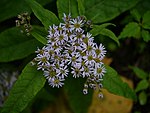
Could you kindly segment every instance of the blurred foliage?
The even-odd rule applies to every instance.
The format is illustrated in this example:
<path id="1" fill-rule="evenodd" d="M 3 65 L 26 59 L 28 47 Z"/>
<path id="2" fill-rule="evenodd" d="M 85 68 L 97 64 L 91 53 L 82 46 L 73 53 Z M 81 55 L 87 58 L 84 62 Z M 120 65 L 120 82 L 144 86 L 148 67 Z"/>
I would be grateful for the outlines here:
<path id="1" fill-rule="evenodd" d="M 61 19 L 64 13 L 68 14 L 69 12 L 74 17 L 80 15 L 84 15 L 88 20 L 92 20 L 93 26 L 90 32 L 95 38 L 95 42 L 99 43 L 102 42 L 106 47 L 108 51 L 107 53 L 107 57 L 111 57 L 113 61 L 111 65 L 107 66 L 107 72 L 104 78 L 103 85 L 104 83 L 104 88 L 114 94 L 136 100 L 136 95 L 138 98 L 133 107 L 133 112 L 143 113 L 149 113 L 148 106 L 150 106 L 150 96 L 149 92 L 150 86 L 150 71 L 149 73 L 150 61 L 150 1 L 148 0 L 108 0 L 36 0 L 36 1 L 32 0 L 0 0 L 0 68 L 14 68 L 21 73 L 17 81 L 12 89 L 8 98 L 3 107 L 0 111 L 3 113 L 38 113 L 49 105 L 58 108 L 59 105 L 67 104 L 67 108 L 60 108 L 61 111 L 56 110 L 50 112 L 58 113 L 63 112 L 64 109 L 68 109 L 67 113 L 86 113 L 92 101 L 92 91 L 87 95 L 83 95 L 81 90 L 84 83 L 83 79 L 75 80 L 70 77 L 66 82 L 64 88 L 60 89 L 53 89 L 48 86 L 40 71 L 38 71 L 33 67 L 31 67 L 29 62 L 35 57 L 34 51 L 39 47 L 41 47 L 46 44 L 46 37 L 48 33 L 47 30 L 50 25 L 57 24 L 62 21 Z M 32 28 L 28 37 L 25 33 L 21 33 L 19 28 L 15 27 L 15 21 L 18 15 L 23 13 L 28 12 L 31 17 L 31 22 Z M 132 80 L 134 84 L 134 91 L 125 83 L 120 78 L 119 74 L 123 75 Z"/>

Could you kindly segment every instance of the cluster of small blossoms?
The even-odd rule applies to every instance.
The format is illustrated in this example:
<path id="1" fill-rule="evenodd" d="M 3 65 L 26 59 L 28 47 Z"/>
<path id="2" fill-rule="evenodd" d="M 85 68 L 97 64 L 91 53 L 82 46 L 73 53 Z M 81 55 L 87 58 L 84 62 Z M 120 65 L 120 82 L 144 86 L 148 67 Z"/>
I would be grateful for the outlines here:
<path id="1" fill-rule="evenodd" d="M 98 46 L 94 41 L 94 37 L 88 32 L 84 31 L 84 27 L 88 25 L 89 21 L 85 21 L 87 20 L 81 16 L 76 17 L 78 18 L 73 18 L 72 19 L 70 15 L 66 16 L 65 13 L 63 19 L 64 23 L 60 23 L 58 26 L 54 25 L 50 26 L 49 29 L 49 33 L 47 37 L 47 44 L 43 48 L 36 51 L 37 55 L 35 59 L 34 60 L 37 65 L 37 69 L 43 71 L 44 75 L 48 81 L 49 85 L 53 87 L 61 87 L 64 85 L 64 81 L 67 76 L 68 78 L 69 72 L 75 78 L 80 78 L 78 77 L 86 78 L 88 78 L 87 79 L 84 85 L 83 93 L 86 94 L 88 93 L 88 89 L 89 87 L 94 89 L 98 88 L 100 89 L 104 86 L 101 83 L 101 82 L 106 71 L 104 65 L 101 61 L 105 56 L 106 52 L 105 47 L 101 44 Z M 103 96 L 100 90 L 99 96 L 99 98 Z"/>
<path id="2" fill-rule="evenodd" d="M 16 20 L 16 26 L 20 28 L 21 30 L 20 29 L 21 33 L 26 33 L 27 36 L 31 35 L 30 34 L 31 29 L 32 31 L 32 27 L 30 23 L 30 19 L 31 19 L 29 14 L 26 12 L 18 15 L 18 20 Z"/>
<path id="3" fill-rule="evenodd" d="M 19 74 L 19 73 L 20 72 L 16 71 L 11 72 L 13 71 L 4 70 L 0 69 L 0 107 L 2 107 L 4 102 L 5 101 L 9 94 L 9 92 L 15 82 L 16 81 Z"/>

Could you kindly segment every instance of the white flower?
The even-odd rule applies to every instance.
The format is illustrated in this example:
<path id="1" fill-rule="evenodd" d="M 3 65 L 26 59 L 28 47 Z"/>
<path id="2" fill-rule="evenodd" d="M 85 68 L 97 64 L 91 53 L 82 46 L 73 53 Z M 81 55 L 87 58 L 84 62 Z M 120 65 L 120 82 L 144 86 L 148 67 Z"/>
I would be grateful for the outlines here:
<path id="1" fill-rule="evenodd" d="M 101 79 L 104 75 L 106 72 L 106 71 L 105 67 L 101 64 L 97 65 L 96 64 L 94 71 L 94 75 L 99 77 Z"/>
<path id="2" fill-rule="evenodd" d="M 94 39 L 95 38 L 91 36 L 93 35 L 91 34 L 87 32 L 87 33 L 83 38 L 83 42 L 86 44 L 88 44 L 88 42 L 93 43 Z"/>
<path id="3" fill-rule="evenodd" d="M 96 43 L 88 41 L 87 43 L 83 43 L 85 42 L 81 43 L 81 47 L 83 47 L 83 52 L 88 51 L 89 52 L 93 51 L 93 49 L 96 44 Z"/>
<path id="4" fill-rule="evenodd" d="M 71 28 L 72 32 L 74 30 L 77 32 L 81 32 L 82 30 L 81 26 L 82 28 L 84 23 L 83 24 L 82 20 L 76 19 L 72 19 L 74 20 L 70 21 L 71 25 Z"/>
<path id="5" fill-rule="evenodd" d="M 69 70 L 67 69 L 67 65 L 63 66 L 65 65 L 61 66 L 59 67 L 61 68 L 56 68 L 56 72 L 59 73 L 56 75 L 62 78 L 69 76 L 68 75 Z"/>
<path id="6" fill-rule="evenodd" d="M 56 71 L 55 66 L 54 64 L 50 64 L 47 69 L 46 71 L 45 69 L 43 74 L 46 78 L 46 79 L 50 80 L 50 79 L 55 77 L 57 75 Z"/>
<path id="7" fill-rule="evenodd" d="M 69 23 L 62 23 L 62 26 L 63 30 L 69 33 L 70 31 L 72 34 L 71 24 Z"/>
<path id="8" fill-rule="evenodd" d="M 85 37 L 84 32 L 82 29 L 80 33 L 78 31 L 75 36 L 76 40 L 76 43 L 81 44 L 79 43 L 83 43 L 83 38 Z"/>
<path id="9" fill-rule="evenodd" d="M 61 45 L 63 45 L 67 40 L 68 42 L 68 36 L 65 31 L 60 32 L 62 33 L 58 33 L 58 36 L 56 38 L 56 44 Z"/>
<path id="10" fill-rule="evenodd" d="M 35 52 L 35 53 L 39 53 L 37 54 L 43 55 L 44 54 L 46 49 L 45 50 L 46 47 L 45 46 L 41 49 L 38 48 Z"/>
<path id="11" fill-rule="evenodd" d="M 84 67 L 83 65 L 81 69 L 82 73 L 82 77 L 84 78 L 85 77 L 90 77 L 93 73 L 93 67 L 89 65 L 86 66 L 85 64 Z"/>
<path id="12" fill-rule="evenodd" d="M 96 44 L 94 49 L 95 51 L 95 53 L 98 59 L 99 57 L 101 61 L 105 56 L 106 52 L 105 47 L 101 44 L 100 43 L 99 48 Z"/>
<path id="13" fill-rule="evenodd" d="M 72 72 L 71 70 L 71 72 L 74 78 L 80 77 L 82 73 L 81 72 L 80 66 L 76 63 L 75 63 L 73 67 L 71 67 Z"/>
<path id="14" fill-rule="evenodd" d="M 56 87 L 58 88 L 63 86 L 65 84 L 63 82 L 65 79 L 58 77 L 54 77 L 48 80 L 49 85 L 53 87 L 53 88 Z"/>
<path id="15" fill-rule="evenodd" d="M 54 25 L 49 27 L 49 31 L 48 31 L 50 36 L 53 36 L 57 30 L 58 28 L 59 27 L 53 24 Z"/>
<path id="16" fill-rule="evenodd" d="M 82 58 L 79 52 L 72 52 L 69 56 L 68 60 L 69 58 L 69 65 L 71 62 L 71 65 L 74 65 L 76 63 L 80 63 L 82 60 Z"/>
<path id="17" fill-rule="evenodd" d="M 94 55 L 93 52 L 90 52 L 86 51 L 86 55 L 84 56 L 83 57 L 84 61 L 86 65 L 91 65 L 92 66 L 96 63 L 94 59 Z"/>
<path id="18" fill-rule="evenodd" d="M 64 12 L 63 15 L 64 15 L 62 19 L 63 19 L 65 23 L 69 22 L 71 18 L 71 14 L 69 13 L 68 17 Z"/>
<path id="19" fill-rule="evenodd" d="M 38 65 L 48 65 L 49 63 L 49 58 L 47 54 L 42 54 L 44 55 L 38 54 L 36 58 L 38 62 Z"/>

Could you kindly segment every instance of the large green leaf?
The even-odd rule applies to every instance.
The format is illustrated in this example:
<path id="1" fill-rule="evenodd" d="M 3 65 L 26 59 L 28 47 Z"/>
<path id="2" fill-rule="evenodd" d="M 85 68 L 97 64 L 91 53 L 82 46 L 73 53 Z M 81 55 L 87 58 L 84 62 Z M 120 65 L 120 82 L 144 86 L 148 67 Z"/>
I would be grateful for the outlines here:
<path id="1" fill-rule="evenodd" d="M 147 89 L 149 85 L 149 82 L 145 79 L 141 80 L 137 85 L 137 86 L 135 90 L 136 92 Z"/>
<path id="2" fill-rule="evenodd" d="M 115 41 L 119 46 L 120 44 L 118 38 L 116 36 L 111 30 L 105 28 L 99 33 L 110 38 Z"/>
<path id="3" fill-rule="evenodd" d="M 132 9 L 130 12 L 132 16 L 133 16 L 136 21 L 140 22 L 141 16 L 137 9 Z"/>
<path id="4" fill-rule="evenodd" d="M 119 36 L 120 40 L 122 38 L 126 38 L 131 37 L 138 38 L 140 35 L 140 25 L 138 23 L 134 22 L 131 22 L 127 24 Z"/>
<path id="5" fill-rule="evenodd" d="M 129 68 L 133 69 L 133 71 L 136 75 L 138 78 L 142 79 L 146 79 L 148 76 L 148 74 L 143 70 L 137 67 L 131 67 Z"/>
<path id="6" fill-rule="evenodd" d="M 148 96 L 145 91 L 141 91 L 143 92 L 140 92 L 139 96 L 138 96 L 140 104 L 141 105 L 145 105 L 147 102 L 147 96 Z"/>
<path id="7" fill-rule="evenodd" d="M 34 52 L 37 48 L 37 46 L 41 46 L 41 44 L 36 40 L 32 37 L 29 37 L 24 34 L 22 34 L 18 28 L 15 27 L 13 28 L 8 29 L 1 33 L 0 34 L 0 62 L 5 62 L 21 59 L 26 57 L 32 53 L 34 53 Z"/>
<path id="8" fill-rule="evenodd" d="M 135 100 L 136 100 L 136 95 L 134 91 L 126 84 L 128 83 L 123 82 L 120 78 L 115 70 L 108 66 L 106 66 L 106 69 L 107 71 L 104 77 L 103 78 L 103 82 L 102 82 L 105 89 L 106 89 L 111 93 L 118 95 L 123 96 L 127 98 L 129 98 Z"/>
<path id="9" fill-rule="evenodd" d="M 136 5 L 139 1 L 140 0 L 86 0 L 85 5 L 85 16 L 89 19 L 90 19 L 95 23 L 100 23 L 108 21 L 112 19 L 129 9 Z"/>
<path id="10" fill-rule="evenodd" d="M 116 26 L 114 24 L 110 23 L 103 23 L 105 24 L 97 25 L 93 25 L 93 29 L 89 32 L 93 35 L 91 36 L 95 36 L 99 34 L 102 30 L 103 29 L 110 25 Z"/>
<path id="11" fill-rule="evenodd" d="M 71 107 L 74 113 L 87 113 L 88 108 L 87 110 L 87 108 L 90 106 L 92 98 L 92 93 L 90 92 L 86 95 L 84 95 L 82 91 L 83 91 L 83 85 L 85 81 L 85 79 L 75 79 L 71 77 L 68 77 L 65 82 L 64 89 L 67 95 L 70 107 Z"/>
<path id="12" fill-rule="evenodd" d="M 45 45 L 46 45 L 47 41 L 46 37 L 47 33 L 43 27 L 38 26 L 34 26 L 32 32 L 31 30 L 31 35 L 40 42 Z"/>
<path id="13" fill-rule="evenodd" d="M 144 14 L 143 19 L 143 27 L 146 29 L 150 29 L 150 11 L 148 11 Z"/>
<path id="14" fill-rule="evenodd" d="M 105 28 L 106 27 L 109 25 L 114 25 L 110 23 L 106 23 L 98 26 L 97 25 L 93 27 L 93 29 L 89 32 L 94 36 L 95 36 L 99 34 L 106 36 L 110 38 L 115 41 L 118 45 L 120 45 L 119 41 L 115 34 L 110 30 Z"/>
<path id="15" fill-rule="evenodd" d="M 46 45 L 47 41 L 46 38 L 45 38 L 36 32 L 34 31 L 31 33 L 33 37 L 34 37 L 40 42 L 45 45 Z"/>
<path id="16" fill-rule="evenodd" d="M 47 30 L 49 27 L 50 26 L 53 24 L 59 24 L 59 21 L 55 14 L 48 10 L 43 8 L 40 4 L 33 0 L 25 0 L 29 5 L 31 8 L 36 17 L 40 20 Z"/>
<path id="17" fill-rule="evenodd" d="M 25 2 L 24 0 L 1 0 L 0 5 L 0 22 L 10 18 L 18 15 L 19 14 L 23 12 L 31 12 L 30 8 L 28 6 Z M 42 4 L 40 5 L 44 5 L 52 1 L 53 0 L 36 0 L 40 3 Z"/>
<path id="18" fill-rule="evenodd" d="M 19 113 L 24 109 L 25 109 L 26 106 L 27 108 L 28 103 L 32 100 L 41 89 L 44 85 L 46 80 L 42 74 L 42 72 L 41 71 L 37 71 L 36 67 L 35 66 L 31 66 L 31 64 L 28 64 L 24 69 L 22 73 L 19 77 L 15 84 L 14 85 L 9 95 L 9 96 L 4 105 L 1 113 Z"/>
<path id="19" fill-rule="evenodd" d="M 150 41 L 150 32 L 148 30 L 144 30 L 143 28 L 141 35 L 142 33 L 142 37 L 145 42 L 146 42 Z"/>
<path id="20" fill-rule="evenodd" d="M 84 15 L 85 13 L 84 0 L 77 0 L 78 2 L 78 7 L 79 13 L 80 15 Z"/>
<path id="21" fill-rule="evenodd" d="M 76 0 L 57 0 L 57 5 L 59 17 L 61 19 L 63 17 L 63 13 L 65 13 L 67 16 L 70 12 L 71 14 L 72 15 L 70 16 L 75 17 L 79 15 L 78 10 L 78 5 Z"/>
<path id="22" fill-rule="evenodd" d="M 150 6 L 149 8 L 150 4 L 150 0 L 140 0 L 140 2 L 138 2 L 138 3 L 135 7 L 137 11 L 138 9 L 138 13 L 139 11 L 140 15 L 144 16 L 142 15 L 145 14 L 145 11 L 146 13 L 149 9 L 150 11 Z"/>

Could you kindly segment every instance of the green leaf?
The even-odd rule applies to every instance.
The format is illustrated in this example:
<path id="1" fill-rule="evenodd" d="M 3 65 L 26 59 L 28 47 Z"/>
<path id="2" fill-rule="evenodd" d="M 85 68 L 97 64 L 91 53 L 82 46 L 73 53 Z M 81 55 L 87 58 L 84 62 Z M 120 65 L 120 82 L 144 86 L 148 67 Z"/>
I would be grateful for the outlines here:
<path id="1" fill-rule="evenodd" d="M 115 70 L 108 66 L 106 66 L 106 69 L 107 71 L 104 77 L 103 76 L 103 81 L 102 83 L 105 89 L 106 89 L 111 93 L 118 95 L 123 96 L 127 98 L 129 98 L 135 100 L 136 100 L 136 95 L 134 91 L 128 86 L 128 84 L 122 81 Z"/>
<path id="2" fill-rule="evenodd" d="M 60 20 L 63 16 L 63 14 L 64 12 L 67 16 L 70 12 L 72 17 L 77 17 L 79 15 L 78 10 L 78 5 L 76 0 L 57 0 L 57 7 Z"/>
<path id="3" fill-rule="evenodd" d="M 78 7 L 79 13 L 80 15 L 84 15 L 85 13 L 84 0 L 77 0 L 78 2 Z"/>
<path id="4" fill-rule="evenodd" d="M 134 6 L 140 1 L 138 0 L 112 0 L 114 1 L 110 0 L 86 0 L 85 5 L 85 15 L 87 18 L 92 20 L 94 24 L 95 23 L 100 23 L 108 21 L 113 19 L 122 13 L 128 10 Z"/>
<path id="5" fill-rule="evenodd" d="M 90 106 L 92 99 L 92 93 L 90 92 L 86 95 L 83 94 L 83 86 L 85 82 L 85 79 L 81 78 L 79 79 L 75 79 L 72 77 L 68 77 L 65 82 L 64 89 L 68 98 L 69 104 L 72 109 L 74 113 L 87 113 L 87 109 L 88 110 L 87 108 Z"/>
<path id="6" fill-rule="evenodd" d="M 137 67 L 130 67 L 132 68 L 134 73 L 136 74 L 138 78 L 142 79 L 146 79 L 148 76 L 148 74 L 143 70 Z"/>
<path id="7" fill-rule="evenodd" d="M 33 37 L 34 37 L 40 42 L 45 45 L 46 45 L 47 41 L 46 38 L 45 38 L 36 32 L 34 31 L 32 32 L 31 33 Z"/>
<path id="8" fill-rule="evenodd" d="M 118 45 L 119 47 L 120 44 L 118 38 L 116 36 L 111 30 L 105 28 L 99 33 L 110 38 L 115 41 Z"/>
<path id="9" fill-rule="evenodd" d="M 143 22 L 143 27 L 146 29 L 150 29 L 150 11 L 148 11 L 144 14 L 142 24 Z"/>
<path id="10" fill-rule="evenodd" d="M 48 10 L 43 8 L 40 4 L 33 0 L 25 0 L 29 5 L 31 8 L 36 17 L 40 20 L 47 30 L 49 27 L 50 26 L 53 24 L 59 24 L 59 21 L 55 14 Z"/>
<path id="11" fill-rule="evenodd" d="M 28 12 L 30 13 L 31 11 L 30 9 L 24 0 L 1 0 L 0 7 L 0 22 L 10 18 L 18 15 L 19 13 Z M 52 1 L 53 0 L 43 0 L 45 1 L 41 0 L 36 0 L 40 3 L 42 4 L 40 5 L 44 5 Z"/>
<path id="12" fill-rule="evenodd" d="M 13 28 L 8 29 L 3 32 L 0 33 L 0 54 L 1 52 L 0 57 L 0 62 L 5 62 L 12 61 L 24 58 L 31 54 L 31 53 L 35 53 L 34 52 L 37 48 L 37 46 L 41 46 L 41 44 L 36 40 L 32 37 L 29 37 L 21 33 L 19 29 L 15 27 Z"/>
<path id="13" fill-rule="evenodd" d="M 145 30 L 142 30 L 142 37 L 145 42 L 146 42 L 150 41 L 150 35 L 149 31 Z"/>
<path id="14" fill-rule="evenodd" d="M 130 12 L 136 21 L 140 22 L 141 16 L 137 9 L 134 9 L 130 11 Z"/>
<path id="15" fill-rule="evenodd" d="M 91 36 L 95 36 L 99 34 L 100 31 L 101 33 L 102 29 L 103 29 L 110 25 L 116 26 L 114 24 L 110 23 L 103 23 L 105 24 L 97 25 L 93 25 L 93 29 L 89 32 L 93 35 Z"/>
<path id="16" fill-rule="evenodd" d="M 150 10 L 150 6 L 149 8 L 150 4 L 150 1 L 148 0 L 142 0 L 139 2 L 138 3 L 135 7 L 141 15 L 142 15 L 149 10 Z"/>
<path id="17" fill-rule="evenodd" d="M 94 36 L 95 36 L 99 34 L 106 36 L 110 38 L 115 41 L 118 45 L 120 45 L 119 41 L 115 34 L 111 31 L 111 30 L 104 28 L 110 24 L 111 23 L 105 23 L 107 24 L 103 24 L 99 26 L 94 26 L 92 30 L 89 32 Z"/>
<path id="18" fill-rule="evenodd" d="M 135 91 L 135 92 L 139 92 L 140 91 L 148 88 L 149 86 L 149 82 L 145 79 L 142 80 L 138 83 L 136 88 Z"/>
<path id="19" fill-rule="evenodd" d="M 139 98 L 140 105 L 145 105 L 147 102 L 147 96 L 146 92 L 142 91 L 139 95 L 138 99 Z"/>
<path id="20" fill-rule="evenodd" d="M 40 42 L 45 45 L 46 45 L 47 41 L 46 37 L 45 39 L 47 33 L 45 31 L 43 27 L 35 26 L 34 25 L 32 32 L 31 30 L 31 35 Z"/>
<path id="21" fill-rule="evenodd" d="M 122 38 L 132 37 L 137 38 L 140 36 L 140 27 L 138 23 L 134 22 L 131 22 L 127 24 L 119 36 L 120 40 Z"/>
<path id="22" fill-rule="evenodd" d="M 44 85 L 46 80 L 42 74 L 42 72 L 41 71 L 37 71 L 36 67 L 32 66 L 30 65 L 32 64 L 28 64 L 24 69 L 22 73 L 19 77 L 15 84 L 14 85 L 9 95 L 9 96 L 4 105 L 1 113 L 20 113 L 22 110 L 26 108 L 29 103 L 36 95 L 41 89 Z"/>

